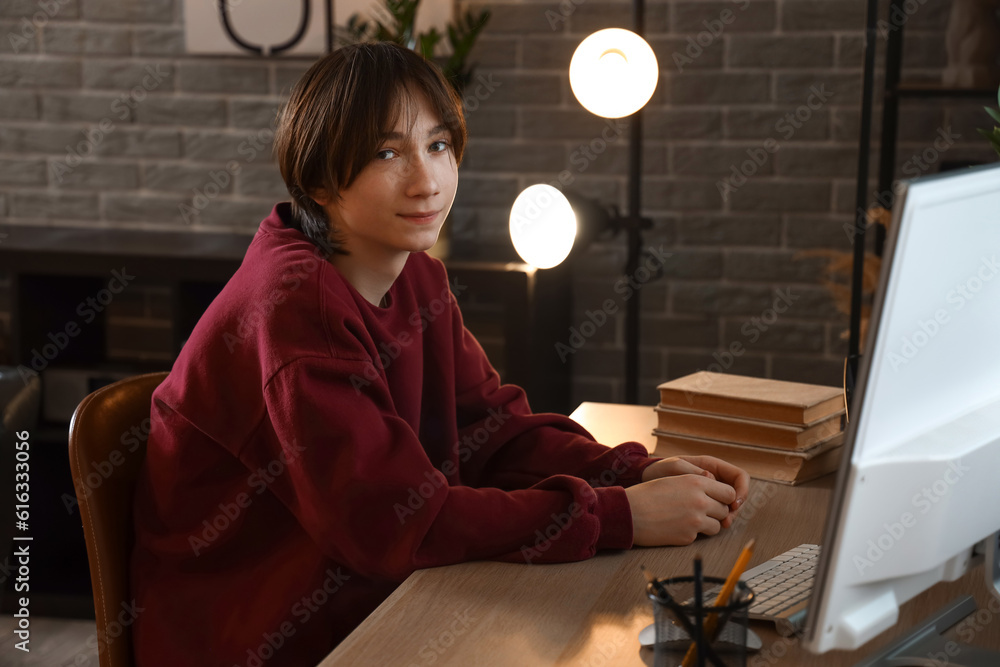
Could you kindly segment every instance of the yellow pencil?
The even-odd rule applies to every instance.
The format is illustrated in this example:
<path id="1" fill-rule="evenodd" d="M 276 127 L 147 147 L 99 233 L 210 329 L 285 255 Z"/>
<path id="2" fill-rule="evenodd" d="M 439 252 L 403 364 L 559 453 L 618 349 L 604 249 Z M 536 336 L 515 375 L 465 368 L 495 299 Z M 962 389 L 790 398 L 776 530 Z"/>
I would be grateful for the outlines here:
<path id="1" fill-rule="evenodd" d="M 726 606 L 737 584 L 752 556 L 755 540 L 751 539 L 746 545 L 737 560 L 727 578 L 713 606 L 717 607 Z M 718 614 L 708 614 L 703 627 L 703 634 L 709 644 L 714 638 L 718 619 Z M 697 659 L 697 641 L 693 641 L 685 656 L 681 667 L 692 667 Z"/>

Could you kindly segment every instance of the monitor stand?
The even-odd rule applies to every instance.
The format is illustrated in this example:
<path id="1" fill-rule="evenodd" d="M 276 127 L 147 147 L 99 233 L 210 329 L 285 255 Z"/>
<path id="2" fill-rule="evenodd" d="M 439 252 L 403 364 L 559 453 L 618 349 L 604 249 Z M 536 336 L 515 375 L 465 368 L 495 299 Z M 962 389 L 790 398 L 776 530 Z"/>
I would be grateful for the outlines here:
<path id="1" fill-rule="evenodd" d="M 958 598 L 935 613 L 920 627 L 884 651 L 857 664 L 853 667 L 938 667 L 945 664 L 951 667 L 994 667 L 1000 664 L 1000 652 L 963 644 L 943 637 L 943 632 L 976 610 L 976 602 L 972 596 L 967 595 Z"/>

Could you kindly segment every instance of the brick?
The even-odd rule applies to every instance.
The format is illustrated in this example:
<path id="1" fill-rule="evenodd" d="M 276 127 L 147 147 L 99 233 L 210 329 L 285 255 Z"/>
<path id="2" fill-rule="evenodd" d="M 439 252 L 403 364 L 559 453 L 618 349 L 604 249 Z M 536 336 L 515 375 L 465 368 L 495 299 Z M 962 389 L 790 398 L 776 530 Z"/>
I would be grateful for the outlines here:
<path id="1" fill-rule="evenodd" d="M 98 202 L 97 195 L 93 194 L 86 195 L 57 192 L 36 192 L 24 191 L 11 194 L 11 217 L 26 218 L 53 219 L 86 219 L 95 220 L 99 218 Z"/>
<path id="2" fill-rule="evenodd" d="M 223 192 L 228 193 L 232 191 L 235 178 L 227 170 L 224 164 L 200 164 L 160 162 L 143 165 L 143 187 L 154 190 L 183 192 L 188 196 L 193 198 L 195 189 L 203 190 L 207 183 L 215 183 Z M 214 171 L 218 175 L 216 179 L 211 178 Z"/>
<path id="3" fill-rule="evenodd" d="M 5 159 L 0 158 L 0 185 L 47 185 L 47 173 L 45 161 L 40 160 Z"/>
<path id="4" fill-rule="evenodd" d="M 717 139 L 722 137 L 722 115 L 720 111 L 712 110 L 675 110 L 659 111 L 653 110 L 644 113 L 643 133 L 645 140 L 680 140 Z"/>
<path id="5" fill-rule="evenodd" d="M 275 69 L 275 83 L 274 88 L 271 92 L 278 95 L 283 98 L 287 98 L 294 86 L 313 63 L 302 63 L 300 64 L 277 65 Z"/>
<path id="6" fill-rule="evenodd" d="M 41 116 L 43 120 L 54 122 L 74 122 L 97 123 L 104 121 L 113 122 L 117 120 L 128 122 L 131 116 L 131 110 L 123 104 L 115 104 L 117 97 L 110 95 L 83 93 L 73 93 L 69 94 L 41 94 Z"/>
<path id="7" fill-rule="evenodd" d="M 131 23 L 171 23 L 174 19 L 174 0 L 144 0 L 140 2 L 115 0 L 88 0 L 83 6 L 82 17 L 87 20 L 100 21 L 119 21 Z"/>
<path id="8" fill-rule="evenodd" d="M 561 171 L 569 167 L 565 159 L 564 149 L 558 145 L 535 142 L 526 145 L 521 142 L 479 140 L 469 142 L 463 163 L 463 168 L 470 171 L 480 171 L 551 174 L 553 178 Z"/>
<path id="9" fill-rule="evenodd" d="M 630 3 L 617 2 L 603 3 L 590 1 L 579 4 L 574 2 L 560 4 L 561 9 L 568 4 L 575 9 L 568 15 L 568 22 L 552 19 L 555 29 L 560 29 L 567 24 L 569 32 L 575 35 L 578 41 L 595 31 L 606 28 L 621 28 L 633 31 L 632 9 Z M 644 14 L 644 35 L 650 35 L 669 32 L 669 5 L 664 2 L 660 3 L 646 3 Z M 556 9 L 557 14 L 562 10 Z"/>
<path id="10" fill-rule="evenodd" d="M 763 282 L 816 282 L 821 276 L 826 263 L 822 258 L 812 257 L 801 257 L 790 251 L 732 250 L 726 254 L 724 276 L 728 279 L 740 282 L 748 281 Z"/>
<path id="11" fill-rule="evenodd" d="M 837 36 L 837 52 L 835 60 L 836 67 L 841 68 L 859 68 L 863 67 L 864 52 L 864 37 L 856 35 L 848 35 L 842 34 Z"/>
<path id="12" fill-rule="evenodd" d="M 673 73 L 683 73 L 691 69 L 719 69 L 723 66 L 724 46 L 723 40 L 717 40 L 704 47 L 698 44 L 694 36 L 690 35 L 686 37 L 667 37 L 648 40 L 658 58 L 658 63 L 661 69 Z"/>
<path id="13" fill-rule="evenodd" d="M 515 178 L 500 178 L 494 177 L 484 178 L 472 176 L 462 176 L 459 181 L 458 191 L 455 202 L 455 206 L 510 206 L 521 191 Z"/>
<path id="14" fill-rule="evenodd" d="M 253 99 L 239 98 L 228 100 L 230 125 L 235 127 L 256 128 L 275 128 L 277 124 L 278 114 L 283 103 L 272 98 Z"/>
<path id="15" fill-rule="evenodd" d="M 572 110 L 556 109 L 523 109 L 520 114 L 520 121 L 517 128 L 517 135 L 526 138 L 578 140 L 588 142 L 595 138 L 603 138 L 605 143 L 621 140 L 627 141 L 629 121 L 618 119 L 608 119 L 597 117 L 580 107 Z"/>
<path id="16" fill-rule="evenodd" d="M 825 333 L 824 324 L 787 321 L 778 313 L 777 320 L 769 324 L 763 315 L 757 322 L 750 320 L 742 322 L 727 321 L 724 326 L 723 345 L 738 341 L 742 342 L 748 349 L 756 351 L 809 352 L 823 352 L 825 345 Z"/>
<path id="17" fill-rule="evenodd" d="M 608 402 L 621 402 L 624 396 L 615 390 L 616 381 L 608 379 L 581 379 L 581 375 L 587 370 L 576 371 L 574 365 L 574 370 L 571 389 L 571 404 L 576 405 L 585 401 Z"/>
<path id="18" fill-rule="evenodd" d="M 782 9 L 782 29 L 787 32 L 844 30 L 855 31 L 863 29 L 865 25 L 865 4 L 856 0 L 826 0 L 820 3 L 813 0 L 785 0 Z"/>
<path id="19" fill-rule="evenodd" d="M 853 215 L 856 209 L 856 181 L 837 181 L 833 183 L 833 210 L 837 213 L 845 213 Z"/>
<path id="20" fill-rule="evenodd" d="M 487 92 L 481 100 L 483 108 L 499 105 L 532 106 L 560 103 L 560 84 L 563 75 L 480 71 L 480 73 L 490 81 L 495 90 Z"/>
<path id="21" fill-rule="evenodd" d="M 780 36 L 734 35 L 729 38 L 726 63 L 729 67 L 740 68 L 787 68 L 830 67 L 833 63 L 834 40 L 832 36 Z"/>
<path id="22" fill-rule="evenodd" d="M 109 221 L 152 223 L 175 223 L 179 225 L 184 225 L 179 206 L 183 203 L 190 205 L 190 199 L 179 195 L 169 196 L 165 195 L 102 193 L 104 216 Z"/>
<path id="23" fill-rule="evenodd" d="M 831 111 L 832 139 L 837 142 L 850 142 L 856 145 L 859 139 L 860 129 L 860 113 L 857 109 L 837 108 Z M 871 120 L 871 135 L 874 147 L 881 134 L 881 113 L 873 113 Z M 901 109 L 899 130 L 909 132 L 901 123 L 905 113 L 905 109 Z"/>
<path id="24" fill-rule="evenodd" d="M 843 385 L 843 359 L 825 359 L 810 355 L 806 356 L 776 355 L 772 362 L 772 370 L 775 379 L 839 387 Z"/>
<path id="25" fill-rule="evenodd" d="M 903 51 L 903 71 L 922 68 L 944 68 L 947 64 L 947 59 L 944 41 L 940 32 L 923 34 L 910 32 L 906 34 Z"/>
<path id="26" fill-rule="evenodd" d="M 47 5 L 45 9 L 40 7 L 37 0 L 4 0 L 0 5 L 0 16 L 10 17 L 19 19 L 26 18 L 39 28 L 54 20 L 61 21 L 77 18 L 79 14 L 79 0 L 58 0 L 54 5 Z"/>
<path id="27" fill-rule="evenodd" d="M 138 187 L 138 166 L 133 164 L 103 162 L 84 162 L 60 173 L 58 178 L 53 177 L 53 182 L 57 182 L 62 188 L 84 188 L 94 190 L 129 190 Z"/>
<path id="28" fill-rule="evenodd" d="M 182 55 L 185 51 L 184 31 L 178 28 L 144 27 L 136 26 L 133 31 L 133 52 L 138 56 Z"/>
<path id="29" fill-rule="evenodd" d="M 721 253 L 717 251 L 701 251 L 675 248 L 670 250 L 670 256 L 663 268 L 663 277 L 671 279 L 677 278 L 702 280 L 712 278 L 718 278 L 722 276 L 723 259 Z"/>
<path id="30" fill-rule="evenodd" d="M 21 21 L 0 21 L 0 54 L 29 54 L 38 52 L 38 29 L 29 21 L 25 22 Z"/>
<path id="31" fill-rule="evenodd" d="M 766 182 L 750 178 L 747 183 L 734 192 L 729 193 L 730 206 L 732 211 L 829 211 L 831 204 L 831 194 L 829 182 L 804 182 L 800 181 L 784 182 Z"/>
<path id="32" fill-rule="evenodd" d="M 27 88 L 79 88 L 81 79 L 79 61 L 16 57 L 16 59 L 6 58 L 0 58 L 0 88 L 16 87 Z"/>
<path id="33" fill-rule="evenodd" d="M 713 145 L 678 145 L 673 148 L 673 171 L 679 174 L 703 175 L 715 178 L 727 178 L 730 174 L 733 167 L 739 168 L 741 163 L 751 158 L 750 153 L 763 151 L 766 156 L 767 152 L 758 143 L 749 146 L 737 145 L 727 145 L 723 146 Z M 773 174 L 772 159 L 769 159 L 757 168 L 759 174 Z"/>
<path id="34" fill-rule="evenodd" d="M 45 52 L 60 54 L 129 54 L 131 50 L 131 31 L 127 29 L 113 28 L 87 27 L 72 25 L 65 25 L 53 24 L 45 27 L 41 34 Z"/>
<path id="35" fill-rule="evenodd" d="M 667 371 L 662 381 L 666 381 L 679 378 L 703 370 L 709 370 L 715 372 L 723 372 L 754 377 L 766 377 L 767 363 L 766 358 L 758 354 L 747 352 L 745 347 L 736 349 L 742 354 L 735 355 L 725 350 L 720 350 L 714 353 L 702 352 L 687 352 L 670 350 L 667 356 Z"/>
<path id="36" fill-rule="evenodd" d="M 805 177 L 823 176 L 836 177 L 855 177 L 858 172 L 858 147 L 790 146 L 781 148 L 775 156 L 776 170 L 779 175 Z"/>
<path id="37" fill-rule="evenodd" d="M 712 32 L 706 22 L 715 26 L 715 31 L 718 32 L 718 25 L 714 23 L 723 19 L 723 12 L 730 11 L 733 17 L 728 24 L 723 23 L 723 34 L 738 32 L 770 32 L 776 27 L 776 3 L 768 0 L 739 0 L 738 2 L 726 1 L 677 2 L 674 7 L 674 17 L 673 32 L 682 34 L 689 33 Z"/>
<path id="38" fill-rule="evenodd" d="M 726 111 L 726 137 L 734 139 L 764 139 L 771 138 L 780 142 L 790 141 L 823 140 L 829 138 L 830 111 L 825 109 L 814 110 L 805 105 L 795 108 L 765 109 L 731 109 Z"/>
<path id="39" fill-rule="evenodd" d="M 47 153 L 66 154 L 69 145 L 73 145 L 86 140 L 80 129 L 64 127 L 41 126 L 34 124 L 23 126 L 6 126 L 0 125 L 0 153 L 15 153 L 19 154 L 34 153 Z"/>
<path id="40" fill-rule="evenodd" d="M 5 90 L 0 97 L 0 118 L 15 120 L 30 120 L 37 119 L 39 115 L 39 107 L 37 95 L 32 91 Z"/>
<path id="41" fill-rule="evenodd" d="M 672 312 L 697 314 L 708 313 L 732 315 L 747 314 L 758 314 L 765 309 L 771 307 L 774 297 L 771 289 L 761 285 L 731 285 L 716 283 L 679 283 L 672 286 Z"/>
<path id="42" fill-rule="evenodd" d="M 518 40 L 508 37 L 496 37 L 481 32 L 469 56 L 467 62 L 477 68 L 481 67 L 505 69 L 514 69 L 517 65 L 517 48 Z M 526 57 L 524 62 L 531 62 Z"/>
<path id="43" fill-rule="evenodd" d="M 261 200 L 257 201 L 228 199 L 220 197 L 212 200 L 200 213 L 198 225 L 221 227 L 252 231 L 257 229 L 261 221 L 271 213 L 275 202 L 270 200 Z"/>
<path id="44" fill-rule="evenodd" d="M 827 320 L 840 318 L 844 315 L 839 310 L 830 289 L 824 286 L 792 285 L 781 289 L 787 291 L 793 301 L 789 311 L 797 318 L 808 319 Z M 825 257 L 824 261 L 828 261 Z"/>
<path id="45" fill-rule="evenodd" d="M 769 99 L 771 84 L 770 74 L 745 73 L 737 74 L 700 72 L 697 77 L 676 76 L 664 83 L 670 86 L 670 96 L 675 104 L 701 104 L 706 105 L 740 103 L 759 103 Z"/>
<path id="46" fill-rule="evenodd" d="M 799 105 L 808 105 L 813 112 L 827 105 L 841 106 L 839 105 L 856 106 L 860 103 L 861 93 L 861 78 L 854 74 L 844 74 L 820 71 L 812 73 L 777 73 L 776 93 L 775 100 L 780 103 Z"/>
<path id="47" fill-rule="evenodd" d="M 83 87 L 99 89 L 113 89 L 123 92 L 128 91 L 135 102 L 141 102 L 146 99 L 145 93 L 170 91 L 174 90 L 176 74 L 174 66 L 170 63 L 158 62 L 137 62 L 130 60 L 83 60 Z"/>
<path id="48" fill-rule="evenodd" d="M 156 129 L 143 129 L 120 127 L 110 134 L 96 147 L 96 154 L 103 155 L 129 157 L 180 157 L 180 139 L 179 134 L 176 130 Z"/>
<path id="49" fill-rule="evenodd" d="M 641 321 L 640 332 L 640 339 L 644 341 L 655 341 L 658 346 L 698 347 L 715 347 L 719 341 L 719 332 L 718 327 L 714 322 L 705 320 L 690 320 L 675 318 L 646 318 Z"/>
<path id="50" fill-rule="evenodd" d="M 274 132 L 265 128 L 257 131 L 242 131 L 188 130 L 184 132 L 184 155 L 193 160 L 225 162 L 231 160 L 237 160 L 248 163 L 261 160 L 269 160 Z"/>
<path id="51" fill-rule="evenodd" d="M 918 105 L 906 104 L 901 106 L 897 123 L 897 141 L 902 143 L 909 142 L 918 142 L 923 143 L 929 139 L 932 141 L 938 134 L 938 130 L 946 125 L 945 116 L 945 111 L 940 103 L 926 102 L 922 101 Z M 977 116 L 986 117 L 978 105 L 970 110 L 975 111 Z M 972 134 L 978 136 L 973 129 Z M 880 136 L 873 133 L 874 138 Z"/>
<path id="52" fill-rule="evenodd" d="M 773 246 L 780 245 L 782 225 L 780 216 L 739 216 L 685 216 L 678 223 L 678 229 L 681 242 L 686 245 Z"/>
<path id="53" fill-rule="evenodd" d="M 137 105 L 134 112 L 135 122 L 145 124 L 181 126 L 189 127 L 206 126 L 225 126 L 227 121 L 226 100 L 222 98 L 182 95 L 158 95 L 151 95 Z"/>
<path id="54" fill-rule="evenodd" d="M 907 31 L 911 32 L 917 30 L 930 30 L 939 31 L 945 26 L 948 20 L 950 9 L 953 3 L 948 0 L 918 0 L 917 10 L 907 14 L 903 23 Z M 889 25 L 899 24 L 899 20 L 894 23 Z"/>
<path id="55" fill-rule="evenodd" d="M 534 36 L 528 36 L 521 40 L 523 68 L 533 70 L 552 70 L 567 71 L 573 55 L 580 42 L 580 38 L 555 34 L 557 35 Z M 504 67 L 500 65 L 491 67 Z"/>
<path id="56" fill-rule="evenodd" d="M 216 93 L 251 93 L 262 94 L 269 92 L 268 69 L 263 65 L 242 65 L 215 63 L 182 62 L 178 68 L 178 88 L 182 91 Z"/>
<path id="57" fill-rule="evenodd" d="M 999 124 L 986 114 L 981 105 L 970 105 L 966 106 L 949 108 L 946 112 L 946 121 L 937 127 L 944 127 L 952 133 L 960 135 L 956 143 L 970 142 L 977 144 L 986 140 L 976 131 L 977 128 L 990 129 Z M 929 123 L 921 134 L 921 138 L 927 146 L 939 139 L 940 135 L 936 128 L 930 130 Z M 995 100 L 991 100 L 990 107 L 996 109 Z M 941 145 L 945 145 L 942 139 Z"/>
<path id="58" fill-rule="evenodd" d="M 588 344 L 574 353 L 569 359 L 573 364 L 573 375 L 616 377 L 623 376 L 625 359 L 624 350 L 604 347 Z M 645 349 L 640 351 L 640 368 L 650 368 L 659 369 L 661 355 L 659 350 L 651 350 Z"/>
<path id="59" fill-rule="evenodd" d="M 785 236 L 788 246 L 798 248 L 827 248 L 850 251 L 850 242 L 845 226 L 849 229 L 855 223 L 852 215 L 791 215 L 786 218 Z"/>
<path id="60" fill-rule="evenodd" d="M 519 4 L 493 3 L 485 4 L 471 3 L 466 5 L 467 9 L 477 14 L 484 9 L 491 11 L 491 16 L 482 34 L 489 35 L 515 34 L 520 35 L 535 33 L 552 34 L 554 24 L 561 30 L 563 16 L 557 3 L 533 4 Z"/>
<path id="61" fill-rule="evenodd" d="M 247 195 L 259 197 L 269 197 L 279 200 L 287 200 L 290 195 L 277 166 L 272 165 L 264 166 L 243 166 L 236 177 L 236 193 L 240 195 Z"/>
<path id="62" fill-rule="evenodd" d="M 627 138 L 623 138 L 610 145 L 601 153 L 596 155 L 596 159 L 589 162 L 586 170 L 588 174 L 627 175 L 629 167 L 629 157 L 630 151 Z M 642 173 L 665 173 L 667 169 L 667 156 L 666 147 L 649 142 L 643 146 L 641 165 Z M 596 139 L 591 141 L 588 147 L 593 151 L 589 154 L 595 154 L 594 147 L 600 148 L 602 139 Z M 581 147 L 577 147 L 573 152 L 580 151 L 576 159 L 588 156 Z M 583 162 L 574 162 L 571 152 L 571 163 L 580 168 Z"/>
<path id="63" fill-rule="evenodd" d="M 516 113 L 513 109 L 488 109 L 478 108 L 474 110 L 465 109 L 465 115 L 467 128 L 470 138 L 509 138 L 515 135 Z"/>
<path id="64" fill-rule="evenodd" d="M 672 211 L 683 210 L 715 210 L 720 208 L 722 203 L 715 184 L 712 180 L 668 179 L 661 179 L 645 178 L 643 185 L 643 208 L 652 210 L 663 209 Z"/>

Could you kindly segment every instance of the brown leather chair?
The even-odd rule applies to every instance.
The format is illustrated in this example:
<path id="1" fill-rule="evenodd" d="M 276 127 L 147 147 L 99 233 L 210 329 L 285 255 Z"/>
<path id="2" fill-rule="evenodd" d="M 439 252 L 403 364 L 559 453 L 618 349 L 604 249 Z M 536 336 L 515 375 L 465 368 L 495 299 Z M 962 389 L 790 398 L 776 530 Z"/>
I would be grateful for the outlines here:
<path id="1" fill-rule="evenodd" d="M 130 667 L 134 664 L 131 637 L 131 624 L 135 619 L 129 611 L 130 604 L 128 567 L 133 544 L 132 511 L 135 482 L 145 454 L 150 414 L 152 393 L 167 376 L 166 371 L 128 378 L 102 388 L 88 395 L 75 410 L 70 427 L 69 450 L 71 470 L 81 514 L 89 562 L 94 597 L 100 667 Z M 133 435 L 133 427 L 141 429 Z"/>

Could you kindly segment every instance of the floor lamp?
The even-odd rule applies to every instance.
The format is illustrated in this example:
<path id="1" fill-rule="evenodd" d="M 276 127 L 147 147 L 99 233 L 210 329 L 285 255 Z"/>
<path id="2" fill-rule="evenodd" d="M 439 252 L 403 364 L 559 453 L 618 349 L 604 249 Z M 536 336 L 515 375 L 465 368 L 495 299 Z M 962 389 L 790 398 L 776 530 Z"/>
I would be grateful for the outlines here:
<path id="1" fill-rule="evenodd" d="M 515 248 L 524 261 L 540 268 L 550 268 L 562 262 L 581 238 L 582 217 L 587 217 L 592 226 L 626 232 L 627 241 L 626 276 L 636 275 L 643 244 L 642 231 L 652 226 L 652 221 L 641 217 L 642 109 L 654 93 L 658 77 L 658 65 L 652 50 L 642 37 L 644 6 L 643 0 L 633 0 L 633 32 L 615 28 L 600 30 L 587 37 L 576 49 L 569 68 L 570 83 L 577 100 L 590 112 L 605 118 L 630 118 L 628 188 L 628 211 L 625 217 L 598 207 L 574 204 L 554 186 L 535 184 L 522 191 L 511 208 L 510 233 Z M 626 304 L 625 377 L 625 401 L 633 405 L 637 402 L 639 366 L 639 290 L 633 290 Z M 595 220 L 594 210 L 606 211 Z"/>

